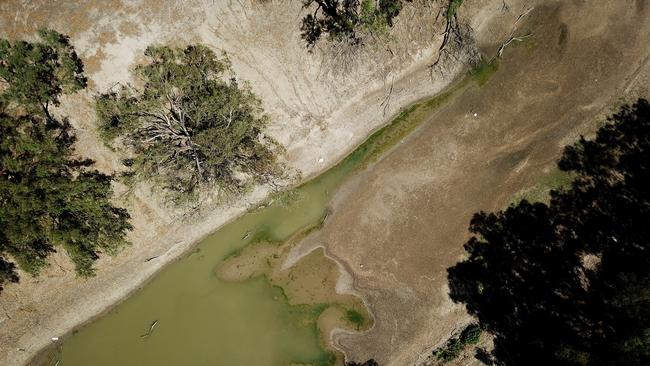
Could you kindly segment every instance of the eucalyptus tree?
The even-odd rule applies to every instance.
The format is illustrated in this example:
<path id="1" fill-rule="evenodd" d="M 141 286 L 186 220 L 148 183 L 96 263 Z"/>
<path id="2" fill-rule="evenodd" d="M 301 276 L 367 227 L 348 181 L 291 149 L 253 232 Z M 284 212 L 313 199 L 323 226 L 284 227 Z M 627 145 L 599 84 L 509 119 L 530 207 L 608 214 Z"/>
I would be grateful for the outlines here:
<path id="1" fill-rule="evenodd" d="M 393 24 L 393 19 L 398 16 L 405 2 L 410 0 L 303 0 L 303 8 L 309 9 L 309 13 L 303 17 L 301 30 L 303 38 L 309 47 L 313 47 L 324 34 L 332 40 L 342 40 L 357 44 L 361 41 L 360 35 L 364 33 L 379 35 L 384 35 Z"/>
<path id="2" fill-rule="evenodd" d="M 87 84 L 87 79 L 83 72 L 83 64 L 70 42 L 69 37 L 48 29 L 38 29 L 38 35 L 40 40 L 36 42 L 17 41 L 12 44 L 9 40 L 0 39 L 0 78 L 4 83 L 4 90 L 1 95 L 5 102 L 25 108 L 30 112 L 41 112 L 49 117 L 49 106 L 59 104 L 59 98 L 61 94 L 70 94 L 85 88 Z"/>
<path id="3" fill-rule="evenodd" d="M 491 362 L 501 365 L 650 365 L 650 225 L 650 103 L 640 99 L 633 107 L 626 106 L 601 128 L 593 140 L 582 138 L 575 144 L 566 148 L 558 164 L 561 170 L 572 172 L 576 177 L 570 188 L 553 191 L 550 204 L 522 202 L 497 213 L 477 213 L 471 221 L 470 230 L 474 235 L 465 246 L 469 257 L 448 270 L 452 300 L 464 303 L 471 314 L 477 317 L 483 327 L 495 336 L 495 346 Z"/>
<path id="4" fill-rule="evenodd" d="M 184 48 L 150 47 L 144 52 L 148 62 L 135 68 L 135 74 L 142 86 L 124 85 L 96 97 L 96 108 L 104 138 L 126 147 L 131 157 L 125 160 L 135 181 L 147 179 L 166 190 L 176 202 L 197 200 L 203 187 L 210 191 L 215 187 L 220 193 L 241 193 L 249 184 L 269 182 L 280 170 L 275 153 L 280 147 L 262 131 L 269 120 L 263 113 L 261 102 L 252 92 L 247 84 L 243 84 L 233 77 L 226 77 L 231 72 L 229 61 L 225 56 L 219 57 L 206 46 L 195 45 Z"/>
<path id="5" fill-rule="evenodd" d="M 36 276 L 48 262 L 48 256 L 59 248 L 65 250 L 80 276 L 91 276 L 94 272 L 93 265 L 101 253 L 114 253 L 127 243 L 126 234 L 131 228 L 127 211 L 111 204 L 111 177 L 92 169 L 93 161 L 74 153 L 75 134 L 67 118 L 58 119 L 51 114 L 49 108 L 59 104 L 60 95 L 75 92 L 86 87 L 86 78 L 83 72 L 83 66 L 67 37 L 51 30 L 41 29 L 38 33 L 40 40 L 32 43 L 19 41 L 13 43 L 4 39 L 0 39 L 0 291 L 4 283 L 19 281 L 18 268 Z"/>

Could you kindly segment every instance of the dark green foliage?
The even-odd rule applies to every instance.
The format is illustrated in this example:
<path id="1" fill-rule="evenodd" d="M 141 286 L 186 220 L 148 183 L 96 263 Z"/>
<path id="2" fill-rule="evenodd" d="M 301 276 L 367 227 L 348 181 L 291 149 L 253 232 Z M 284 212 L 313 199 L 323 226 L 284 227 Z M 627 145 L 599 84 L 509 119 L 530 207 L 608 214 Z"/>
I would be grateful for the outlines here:
<path id="1" fill-rule="evenodd" d="M 41 29 L 37 32 L 42 41 L 35 43 L 20 41 L 11 44 L 8 40 L 0 39 L 0 78 L 7 83 L 7 88 L 2 94 L 2 98 L 8 102 L 20 105 L 32 112 L 36 111 L 48 113 L 47 108 L 50 104 L 58 105 L 59 95 L 73 93 L 86 87 L 87 80 L 83 73 L 83 65 L 69 41 L 68 37 L 51 30 Z"/>
<path id="2" fill-rule="evenodd" d="M 482 334 L 482 330 L 478 324 L 469 324 L 461 333 L 460 338 L 461 342 L 465 345 L 475 345 L 479 342 L 481 334 Z"/>
<path id="3" fill-rule="evenodd" d="M 137 77 L 145 81 L 142 89 L 126 86 L 96 97 L 96 107 L 102 134 L 107 141 L 120 137 L 133 155 L 128 161 L 134 179 L 150 179 L 167 190 L 176 201 L 196 199 L 202 186 L 215 187 L 227 192 L 241 192 L 250 182 L 267 182 L 280 171 L 273 150 L 278 145 L 262 133 L 268 119 L 262 113 L 261 103 L 246 85 L 242 85 L 235 79 L 223 80 L 224 73 L 229 72 L 229 62 L 225 57 L 219 58 L 206 46 L 190 46 L 184 49 L 174 49 L 166 47 L 150 47 L 144 52 L 150 62 L 135 69 Z"/>
<path id="4" fill-rule="evenodd" d="M 458 337 L 453 337 L 447 341 L 443 347 L 438 348 L 433 351 L 433 355 L 440 361 L 444 363 L 451 361 L 458 357 L 468 345 L 469 346 L 475 345 L 479 342 L 482 330 L 478 324 L 470 324 L 463 329 Z"/>
<path id="5" fill-rule="evenodd" d="M 126 243 L 125 232 L 131 229 L 126 211 L 111 205 L 111 177 L 90 168 L 93 161 L 72 156 L 75 137 L 67 120 L 60 121 L 52 117 L 47 109 L 49 104 L 57 104 L 60 93 L 72 92 L 86 86 L 81 64 L 65 37 L 53 31 L 40 30 L 43 43 L 32 44 L 20 41 L 12 46 L 7 40 L 0 40 L 0 80 L 7 86 L 0 96 L 0 171 L 0 290 L 3 283 L 19 281 L 14 262 L 26 272 L 36 276 L 47 263 L 47 257 L 59 247 L 65 250 L 74 263 L 78 274 L 82 276 L 93 275 L 93 263 L 101 253 L 113 253 Z"/>
<path id="6" fill-rule="evenodd" d="M 80 275 L 87 276 L 93 273 L 92 264 L 98 257 L 98 252 L 113 253 L 125 243 L 124 230 L 130 228 L 127 222 L 128 214 L 122 209 L 113 207 L 109 201 L 111 193 L 110 177 L 89 168 L 93 162 L 86 159 L 81 160 L 71 157 L 73 137 L 69 123 L 48 122 L 37 116 L 12 117 L 0 114 L 0 131 L 2 138 L 0 145 L 0 197 L 2 204 L 0 211 L 0 226 L 2 230 L 2 252 L 13 257 L 22 269 L 35 276 L 45 264 L 47 255 L 54 251 L 55 246 L 62 246 L 74 262 Z"/>
<path id="7" fill-rule="evenodd" d="M 374 359 L 370 359 L 365 362 L 361 363 L 354 362 L 350 362 L 346 363 L 346 366 L 379 366 L 379 365 Z"/>
<path id="8" fill-rule="evenodd" d="M 575 176 L 572 186 L 564 190 L 553 191 L 550 204 L 522 202 L 499 213 L 477 213 L 471 221 L 470 231 L 476 235 L 465 245 L 470 257 L 449 270 L 451 296 L 454 301 L 464 302 L 467 308 L 495 338 L 494 356 L 498 365 L 650 365 L 650 164 L 650 106 L 646 100 L 641 100 L 632 107 L 625 107 L 599 130 L 594 140 L 581 139 L 575 145 L 567 147 L 558 165 Z"/>
<path id="9" fill-rule="evenodd" d="M 398 15 L 402 8 L 404 0 L 323 0 L 303 0 L 303 7 L 315 10 L 303 18 L 302 31 L 302 36 L 310 48 L 325 34 L 334 40 L 347 40 L 357 45 L 360 41 L 359 32 L 380 35 L 386 33 L 389 27 L 393 26 L 393 19 Z"/>

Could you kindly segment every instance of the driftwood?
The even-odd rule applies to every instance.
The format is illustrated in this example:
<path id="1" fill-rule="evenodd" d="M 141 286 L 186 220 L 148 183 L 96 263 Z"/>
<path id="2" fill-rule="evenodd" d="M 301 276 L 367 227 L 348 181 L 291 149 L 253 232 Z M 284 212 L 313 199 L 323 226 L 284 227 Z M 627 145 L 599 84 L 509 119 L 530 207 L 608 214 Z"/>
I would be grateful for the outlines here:
<path id="1" fill-rule="evenodd" d="M 496 57 L 500 58 L 506 47 L 515 41 L 520 42 L 531 36 L 533 33 L 522 36 L 515 36 L 516 31 L 518 30 L 518 26 L 519 22 L 531 12 L 535 7 L 530 7 L 519 15 L 516 20 L 506 41 L 502 43 L 497 52 Z"/>
<path id="2" fill-rule="evenodd" d="M 157 255 L 156 256 L 150 257 L 144 260 L 146 261 L 143 262 L 149 262 L 161 256 Z"/>
<path id="3" fill-rule="evenodd" d="M 434 21 L 436 23 L 441 15 L 442 15 L 446 22 L 443 34 L 443 40 L 438 50 L 438 54 L 436 59 L 429 67 L 432 74 L 442 61 L 453 55 L 448 48 L 449 41 L 453 39 L 457 46 L 457 47 L 461 47 L 464 41 L 457 15 L 455 11 L 451 14 L 450 9 L 452 5 L 451 0 L 443 11 L 443 7 L 440 7 Z"/>
<path id="4" fill-rule="evenodd" d="M 158 320 L 156 320 L 152 322 L 148 331 L 144 334 L 140 336 L 141 338 L 145 339 L 149 337 L 152 333 L 155 327 L 158 323 Z"/>

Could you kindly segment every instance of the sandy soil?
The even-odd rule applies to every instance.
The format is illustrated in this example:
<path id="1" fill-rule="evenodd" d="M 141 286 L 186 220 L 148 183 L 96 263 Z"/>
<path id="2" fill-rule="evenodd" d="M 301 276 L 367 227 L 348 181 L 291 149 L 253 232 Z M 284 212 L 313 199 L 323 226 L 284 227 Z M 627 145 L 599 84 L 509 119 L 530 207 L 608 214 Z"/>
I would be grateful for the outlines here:
<path id="1" fill-rule="evenodd" d="M 467 227 L 472 214 L 479 210 L 496 210 L 504 207 L 517 192 L 533 185 L 552 168 L 564 145 L 572 142 L 581 134 L 591 134 L 602 120 L 622 103 L 647 94 L 650 50 L 650 9 L 646 1 L 553 1 L 527 2 L 536 7 L 521 25 L 519 34 L 534 34 L 527 41 L 506 49 L 498 71 L 484 88 L 470 87 L 433 116 L 430 121 L 374 166 L 345 184 L 333 202 L 333 210 L 322 230 L 304 241 L 306 247 L 322 245 L 353 274 L 355 288 L 364 295 L 375 318 L 375 327 L 363 334 L 338 334 L 334 340 L 352 360 L 363 361 L 373 357 L 383 366 L 431 364 L 426 356 L 469 319 L 463 308 L 451 302 L 447 295 L 446 269 L 463 257 L 462 245 L 468 238 Z M 497 51 L 493 35 L 508 31 L 501 19 L 486 23 L 478 38 L 486 51 Z M 473 360 L 465 358 L 461 364 L 471 364 Z"/>
<path id="2" fill-rule="evenodd" d="M 139 61 L 146 46 L 153 43 L 185 44 L 189 42 L 202 42 L 228 53 L 237 77 L 250 82 L 253 89 L 261 98 L 272 121 L 270 133 L 286 146 L 286 162 L 306 178 L 324 170 L 343 157 L 373 130 L 384 123 L 403 106 L 440 90 L 464 67 L 467 55 L 462 53 L 444 65 L 444 73 L 431 78 L 427 67 L 436 54 L 441 38 L 442 21 L 436 22 L 437 5 L 424 6 L 418 1 L 406 7 L 395 26 L 391 40 L 373 42 L 352 54 L 340 46 L 324 44 L 308 54 L 299 37 L 299 20 L 304 11 L 298 1 L 228 1 L 224 0 L 160 1 L 149 0 L 119 1 L 33 1 L 5 0 L 0 3 L 0 29 L 3 37 L 31 39 L 37 27 L 46 26 L 68 34 L 85 64 L 90 81 L 89 91 L 64 98 L 60 112 L 69 116 L 79 138 L 76 148 L 80 154 L 95 159 L 99 170 L 112 172 L 120 168 L 118 156 L 99 141 L 90 101 L 93 94 L 130 79 L 129 68 Z M 118 185 L 116 201 L 130 210 L 135 228 L 130 238 L 132 245 L 115 257 L 99 260 L 97 277 L 85 281 L 76 279 L 66 255 L 54 254 L 53 264 L 36 279 L 23 274 L 20 284 L 7 286 L 0 298 L 0 365 L 20 365 L 51 340 L 103 311 L 136 289 L 165 264 L 177 257 L 198 240 L 263 199 L 269 190 L 263 186 L 229 206 L 205 210 L 188 218 L 183 213 L 165 206 L 159 196 L 142 185 L 130 196 L 121 195 L 123 188 Z M 472 20 L 478 29 L 493 16 L 500 14 L 500 1 L 469 0 L 462 18 Z"/>

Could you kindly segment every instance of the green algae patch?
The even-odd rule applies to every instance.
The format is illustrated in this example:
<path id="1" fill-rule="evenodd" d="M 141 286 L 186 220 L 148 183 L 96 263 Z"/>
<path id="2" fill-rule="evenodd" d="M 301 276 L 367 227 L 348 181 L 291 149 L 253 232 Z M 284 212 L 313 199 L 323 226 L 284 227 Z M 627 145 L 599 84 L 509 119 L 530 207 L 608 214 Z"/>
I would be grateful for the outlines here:
<path id="1" fill-rule="evenodd" d="M 352 324 L 357 328 L 355 329 L 359 329 L 364 325 L 365 321 L 365 318 L 359 311 L 352 309 L 350 309 L 346 311 L 345 316 L 345 320 Z"/>
<path id="2" fill-rule="evenodd" d="M 497 71 L 499 67 L 499 62 L 496 58 L 491 61 L 487 61 L 483 60 L 477 64 L 474 68 L 469 71 L 469 75 L 476 83 L 480 87 L 481 87 L 488 83 L 488 82 Z"/>

